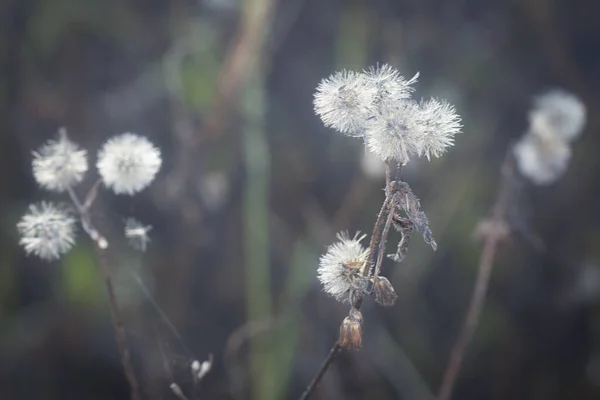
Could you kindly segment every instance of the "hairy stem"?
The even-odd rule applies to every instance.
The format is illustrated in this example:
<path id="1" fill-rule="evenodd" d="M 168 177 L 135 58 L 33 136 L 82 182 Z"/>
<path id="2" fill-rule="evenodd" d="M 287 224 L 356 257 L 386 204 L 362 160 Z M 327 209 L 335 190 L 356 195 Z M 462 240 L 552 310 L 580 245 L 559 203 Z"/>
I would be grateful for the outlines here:
<path id="1" fill-rule="evenodd" d="M 503 239 L 502 229 L 500 229 L 505 223 L 505 218 L 509 205 L 509 201 L 515 187 L 514 180 L 512 150 L 512 146 L 508 152 L 502 168 L 503 176 L 501 187 L 492 212 L 491 225 L 498 229 L 492 229 L 484 238 L 483 249 L 479 260 L 477 277 L 473 290 L 465 319 L 458 337 L 452 349 L 449 362 L 444 375 L 438 396 L 438 400 L 449 400 L 459 373 L 466 350 L 478 324 L 479 318 L 484 305 L 494 262 L 498 246 Z"/>

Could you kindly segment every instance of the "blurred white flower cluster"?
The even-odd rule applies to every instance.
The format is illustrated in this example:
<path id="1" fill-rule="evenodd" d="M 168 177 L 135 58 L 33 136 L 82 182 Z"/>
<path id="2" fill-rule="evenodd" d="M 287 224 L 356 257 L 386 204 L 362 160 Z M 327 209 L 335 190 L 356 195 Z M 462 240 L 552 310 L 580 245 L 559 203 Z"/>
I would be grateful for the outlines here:
<path id="1" fill-rule="evenodd" d="M 315 112 L 322 120 L 325 125 L 349 136 L 364 138 L 367 148 L 383 161 L 394 161 L 405 164 L 411 156 L 425 156 L 429 159 L 431 155 L 438 157 L 445 152 L 448 147 L 453 145 L 455 135 L 461 131 L 461 120 L 453 106 L 443 100 L 433 99 L 417 102 L 411 98 L 413 90 L 411 85 L 417 81 L 418 74 L 407 80 L 391 66 L 385 64 L 360 73 L 345 70 L 334 74 L 320 83 L 315 94 L 314 103 Z"/>
<path id="2" fill-rule="evenodd" d="M 87 152 L 81 149 L 68 138 L 66 130 L 61 127 L 57 139 L 49 141 L 38 150 L 33 152 L 33 176 L 42 189 L 58 192 L 67 192 L 83 225 L 84 230 L 104 249 L 108 244 L 91 225 L 87 213 L 96 196 L 97 185 L 94 185 L 86 197 L 85 204 L 79 200 L 73 188 L 83 180 L 88 168 Z M 97 166 L 101 182 L 115 193 L 132 195 L 142 190 L 152 182 L 162 163 L 160 151 L 145 138 L 131 133 L 126 133 L 109 139 L 99 152 Z M 75 217 L 64 208 L 51 203 L 43 202 L 39 204 L 30 205 L 28 213 L 24 215 L 17 225 L 21 238 L 20 242 L 28 254 L 34 254 L 45 260 L 57 259 L 71 248 L 75 242 Z M 151 228 L 129 219 L 125 229 L 125 235 L 137 249 L 144 250 L 148 241 L 147 233 Z"/>
<path id="3" fill-rule="evenodd" d="M 534 107 L 529 115 L 529 130 L 515 146 L 514 151 L 518 167 L 521 173 L 535 184 L 540 185 L 550 184 L 557 180 L 565 171 L 571 156 L 570 144 L 582 131 L 586 121 L 586 110 L 584 105 L 575 95 L 559 90 L 554 90 L 537 98 Z"/>

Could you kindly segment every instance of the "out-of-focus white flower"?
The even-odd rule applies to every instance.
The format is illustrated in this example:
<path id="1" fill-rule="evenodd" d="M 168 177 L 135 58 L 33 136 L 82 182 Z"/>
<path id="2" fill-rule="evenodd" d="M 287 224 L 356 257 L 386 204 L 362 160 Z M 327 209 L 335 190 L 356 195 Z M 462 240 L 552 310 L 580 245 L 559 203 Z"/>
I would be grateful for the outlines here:
<path id="1" fill-rule="evenodd" d="M 65 253 L 73 246 L 75 239 L 75 219 L 64 210 L 50 203 L 43 202 L 38 204 L 33 204 L 29 206 L 29 212 L 23 216 L 21 220 L 17 225 L 18 230 L 21 236 L 20 243 L 28 254 L 32 253 L 41 258 L 47 260 L 60 259 L 60 255 Z"/>
<path id="2" fill-rule="evenodd" d="M 584 105 L 579 98 L 572 94 L 561 90 L 554 90 L 540 96 L 536 99 L 534 109 L 529 113 L 530 129 L 531 132 L 542 137 L 549 138 L 554 138 L 569 141 L 578 136 L 581 132 L 585 124 L 586 118 L 586 110 Z"/>
<path id="3" fill-rule="evenodd" d="M 351 240 L 346 232 L 338 234 L 339 241 L 328 247 L 327 252 L 319 259 L 318 276 L 319 280 L 323 284 L 325 292 L 335 297 L 338 301 L 345 302 L 350 302 L 350 291 L 365 289 L 368 282 L 361 272 L 366 267 L 365 264 L 369 255 L 369 248 L 365 249 L 360 242 L 367 236 L 357 233 Z"/>
<path id="4" fill-rule="evenodd" d="M 400 101 L 409 99 L 414 89 L 411 85 L 417 82 L 419 72 L 412 78 L 408 80 L 401 76 L 397 70 L 387 64 L 383 64 L 382 66 L 372 67 L 367 71 L 363 72 L 366 79 L 374 84 L 377 90 L 374 101 L 375 106 L 380 106 L 387 107 L 395 105 Z"/>
<path id="5" fill-rule="evenodd" d="M 349 136 L 363 136 L 365 124 L 370 115 L 370 108 L 377 90 L 372 80 L 366 79 L 365 75 L 351 71 L 344 70 L 334 74 L 328 78 L 321 81 L 314 96 L 314 106 L 315 112 L 322 120 L 326 127 L 331 127 Z"/>
<path id="6" fill-rule="evenodd" d="M 441 101 L 433 98 L 425 102 L 422 102 L 419 106 L 420 111 L 417 115 L 419 130 L 421 137 L 421 151 L 429 160 L 431 155 L 438 157 L 454 144 L 454 135 L 460 133 L 462 128 L 460 116 L 456 112 L 455 108 L 446 101 Z"/>
<path id="7" fill-rule="evenodd" d="M 361 158 L 361 167 L 365 175 L 372 179 L 379 179 L 385 176 L 386 170 L 386 164 L 373 153 L 368 151 L 363 151 L 363 154 Z"/>
<path id="8" fill-rule="evenodd" d="M 417 155 L 423 152 L 421 127 L 418 123 L 419 119 L 420 110 L 417 104 L 411 101 L 406 101 L 395 107 L 383 110 L 374 118 L 369 122 L 365 137 L 367 148 L 376 155 L 383 161 L 394 160 L 405 164 L 409 159 L 409 155 Z"/>
<path id="9" fill-rule="evenodd" d="M 201 363 L 197 360 L 194 360 L 190 366 L 192 373 L 193 378 L 196 382 L 203 379 L 203 377 L 212 369 L 213 361 L 213 357 L 210 353 L 208 359 Z"/>
<path id="10" fill-rule="evenodd" d="M 130 245 L 135 249 L 143 252 L 145 251 L 150 240 L 148 233 L 153 227 L 149 225 L 144 225 L 136 219 L 132 218 L 127 218 L 125 225 L 125 236 L 128 240 Z"/>
<path id="11" fill-rule="evenodd" d="M 159 149 L 144 137 L 131 133 L 125 133 L 108 140 L 99 152 L 97 166 L 104 184 L 118 194 L 126 194 L 131 195 L 142 190 L 150 184 L 159 170 L 162 162 Z"/>
<path id="12" fill-rule="evenodd" d="M 57 139 L 48 141 L 37 151 L 33 152 L 33 160 L 32 164 L 34 177 L 40 186 L 48 190 L 62 192 L 80 182 L 88 168 L 87 159 L 87 152 L 81 149 L 74 143 L 68 139 L 65 128 L 61 128 Z"/>
<path id="13" fill-rule="evenodd" d="M 514 151 L 518 168 L 523 175 L 528 178 L 534 183 L 540 185 L 544 185 L 552 183 L 558 179 L 565 171 L 571 156 L 571 151 L 569 145 L 562 140 L 552 139 L 529 133 L 524 136 L 515 146 Z"/>

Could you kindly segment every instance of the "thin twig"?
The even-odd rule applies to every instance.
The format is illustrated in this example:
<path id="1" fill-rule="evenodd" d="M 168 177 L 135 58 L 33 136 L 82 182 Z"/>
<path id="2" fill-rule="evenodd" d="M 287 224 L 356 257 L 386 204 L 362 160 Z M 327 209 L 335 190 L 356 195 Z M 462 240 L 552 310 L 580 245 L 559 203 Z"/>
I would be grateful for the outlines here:
<path id="1" fill-rule="evenodd" d="M 314 392 L 314 390 L 321 380 L 332 362 L 337 354 L 341 351 L 341 347 L 337 341 L 331 349 L 327 357 L 324 361 L 316 376 L 312 380 L 303 393 L 300 398 L 300 400 L 304 400 L 308 399 L 310 395 Z"/>
<path id="2" fill-rule="evenodd" d="M 89 212 L 89 208 L 95 198 L 95 194 L 87 207 L 82 204 L 77 195 L 71 187 L 67 187 L 67 191 L 80 216 L 81 221 L 85 231 L 90 236 L 94 243 L 94 248 L 98 258 L 100 269 L 104 279 L 107 291 L 109 302 L 109 308 L 113 325 L 117 345 L 125 375 L 130 387 L 131 397 L 132 400 L 141 400 L 140 386 L 135 374 L 129 350 L 126 344 L 126 335 L 118 305 L 109 269 L 105 251 L 108 242 L 98 232 L 92 224 Z M 91 191 L 98 189 L 95 184 Z M 88 193 L 87 199 L 92 198 Z"/>
<path id="3" fill-rule="evenodd" d="M 438 400 L 449 400 L 451 396 L 468 345 L 478 324 L 479 318 L 484 305 L 494 262 L 498 247 L 504 236 L 502 228 L 504 225 L 514 186 L 512 146 L 508 152 L 502 168 L 503 176 L 501 187 L 491 215 L 491 225 L 499 229 L 491 229 L 484 238 L 484 244 L 478 267 L 478 273 L 463 326 L 451 352 L 450 360 L 444 375 L 438 396 Z"/>

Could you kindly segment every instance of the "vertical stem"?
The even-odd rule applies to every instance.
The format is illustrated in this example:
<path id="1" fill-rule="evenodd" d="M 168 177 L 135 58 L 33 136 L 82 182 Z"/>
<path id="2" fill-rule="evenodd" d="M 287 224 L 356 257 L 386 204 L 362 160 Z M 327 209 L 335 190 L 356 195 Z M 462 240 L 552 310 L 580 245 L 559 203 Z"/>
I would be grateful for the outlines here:
<path id="1" fill-rule="evenodd" d="M 126 334 L 117 302 L 113 284 L 104 251 L 95 241 L 94 246 L 99 262 L 100 269 L 104 279 L 108 295 L 109 303 L 109 308 L 114 329 L 117 346 L 121 357 L 121 361 L 125 375 L 130 387 L 131 395 L 131 400 L 141 400 L 140 388 L 139 383 L 136 377 L 130 353 L 126 341 Z"/>
<path id="2" fill-rule="evenodd" d="M 493 209 L 491 221 L 492 231 L 484 239 L 484 246 L 479 261 L 477 277 L 463 325 L 451 352 L 449 363 L 446 369 L 438 396 L 438 400 L 449 400 L 459 373 L 466 350 L 477 326 L 480 315 L 484 305 L 491 275 L 494 261 L 497 252 L 497 248 L 503 237 L 498 228 L 505 224 L 505 217 L 514 186 L 514 180 L 512 160 L 512 147 L 510 147 L 502 167 L 503 177 L 500 191 Z"/>
<path id="3" fill-rule="evenodd" d="M 89 202 L 87 207 L 83 206 L 77 195 L 71 187 L 67 187 L 67 191 L 80 216 L 83 228 L 93 241 L 101 272 L 104 279 L 109 301 L 109 309 L 115 334 L 115 338 L 121 361 L 125 375 L 130 387 L 131 395 L 131 400 L 141 400 L 140 387 L 139 383 L 136 377 L 130 353 L 126 343 L 126 334 L 117 302 L 115 293 L 105 252 L 107 245 L 107 241 L 98 232 L 92 224 L 89 212 L 89 208 L 93 200 Z M 93 190 L 97 190 L 97 185 L 94 185 Z"/>

